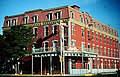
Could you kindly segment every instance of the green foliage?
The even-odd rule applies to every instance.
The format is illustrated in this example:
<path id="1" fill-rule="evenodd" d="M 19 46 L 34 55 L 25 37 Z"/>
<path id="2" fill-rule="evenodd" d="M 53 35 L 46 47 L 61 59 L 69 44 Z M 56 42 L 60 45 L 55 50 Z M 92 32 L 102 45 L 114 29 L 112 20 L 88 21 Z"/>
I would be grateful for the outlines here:
<path id="1" fill-rule="evenodd" d="M 32 28 L 30 27 L 28 27 L 20 25 L 21 26 L 12 26 L 10 30 L 7 30 L 3 32 L 3 36 L 0 38 L 2 39 L 1 43 L 0 47 L 1 46 L 0 56 L 6 57 L 4 56 L 18 58 L 25 55 L 26 54 L 28 54 L 27 48 L 28 48 L 31 43 L 32 45 L 32 36 L 33 38 Z"/>

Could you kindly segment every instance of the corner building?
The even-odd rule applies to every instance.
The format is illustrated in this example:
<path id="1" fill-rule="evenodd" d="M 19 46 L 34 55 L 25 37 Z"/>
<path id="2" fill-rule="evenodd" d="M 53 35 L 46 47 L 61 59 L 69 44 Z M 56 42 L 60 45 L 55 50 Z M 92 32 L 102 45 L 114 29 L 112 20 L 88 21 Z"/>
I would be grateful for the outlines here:
<path id="1" fill-rule="evenodd" d="M 53 74 L 57 74 L 61 73 L 68 74 L 83 74 L 91 72 L 91 73 L 106 72 L 118 70 L 116 69 L 120 67 L 119 42 L 118 34 L 117 30 L 109 26 L 98 21 L 86 12 L 80 12 L 80 7 L 76 5 L 72 5 L 74 6 L 63 6 L 44 10 L 40 9 L 28 11 L 22 14 L 11 16 L 6 16 L 4 22 L 3 30 L 6 30 L 12 26 L 17 26 L 21 25 L 28 26 L 32 26 L 33 34 L 36 36 L 33 38 L 34 44 L 27 49 L 31 52 L 32 56 L 26 56 L 26 58 L 23 58 L 23 62 L 21 64 L 21 70 L 23 70 L 23 73 L 48 74 L 46 73 Z M 61 25 L 61 19 L 63 23 L 67 25 Z"/>

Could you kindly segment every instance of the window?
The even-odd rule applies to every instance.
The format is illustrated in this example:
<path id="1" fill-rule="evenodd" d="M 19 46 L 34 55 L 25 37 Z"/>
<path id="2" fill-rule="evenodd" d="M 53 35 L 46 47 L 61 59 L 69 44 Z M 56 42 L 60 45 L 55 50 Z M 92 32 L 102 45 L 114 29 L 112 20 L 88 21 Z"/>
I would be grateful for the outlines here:
<path id="1" fill-rule="evenodd" d="M 58 51 L 57 43 L 58 41 L 57 40 L 53 40 L 53 51 Z"/>
<path id="2" fill-rule="evenodd" d="M 80 19 L 82 23 L 84 23 L 83 19 L 83 15 L 80 15 Z"/>
<path id="3" fill-rule="evenodd" d="M 98 48 L 99 48 L 98 44 L 96 47 L 96 52 L 98 53 L 99 52 Z"/>
<path id="4" fill-rule="evenodd" d="M 45 41 L 44 44 L 44 51 L 48 51 L 48 41 Z"/>
<path id="5" fill-rule="evenodd" d="M 60 11 L 56 12 L 56 17 L 57 19 L 61 19 L 62 15 L 62 13 L 63 12 Z"/>
<path id="6" fill-rule="evenodd" d="M 70 12 L 71 14 L 71 18 L 74 19 L 74 14 L 71 10 Z"/>
<path id="7" fill-rule="evenodd" d="M 92 40 L 94 40 L 94 31 L 92 31 Z"/>
<path id="8" fill-rule="evenodd" d="M 94 22 L 94 27 L 96 27 L 96 22 Z"/>
<path id="9" fill-rule="evenodd" d="M 112 38 L 110 38 L 110 45 L 112 45 Z"/>
<path id="10" fill-rule="evenodd" d="M 86 43 L 82 42 L 82 52 L 85 51 L 85 44 Z"/>
<path id="11" fill-rule="evenodd" d="M 17 25 L 17 19 L 13 19 L 12 22 L 13 27 L 14 26 Z"/>
<path id="12" fill-rule="evenodd" d="M 82 28 L 82 37 L 84 37 L 84 28 Z"/>
<path id="13" fill-rule="evenodd" d="M 50 13 L 46 16 L 48 16 L 48 20 L 52 20 L 53 17 L 53 13 Z"/>
<path id="14" fill-rule="evenodd" d="M 37 27 L 34 27 L 33 29 L 33 33 L 36 38 L 37 36 Z"/>
<path id="15" fill-rule="evenodd" d="M 98 33 L 96 31 L 96 41 L 98 41 Z"/>
<path id="16" fill-rule="evenodd" d="M 98 29 L 100 29 L 100 24 L 98 24 Z"/>
<path id="17" fill-rule="evenodd" d="M 88 25 L 89 21 L 88 18 L 86 18 L 86 22 Z"/>
<path id="18" fill-rule="evenodd" d="M 11 21 L 9 20 L 6 21 L 8 28 L 10 25 Z"/>
<path id="19" fill-rule="evenodd" d="M 102 42 L 102 34 L 100 34 L 100 42 Z"/>
<path id="20" fill-rule="evenodd" d="M 38 15 L 34 15 L 33 17 L 33 21 L 34 23 L 38 22 Z"/>
<path id="21" fill-rule="evenodd" d="M 90 40 L 90 30 L 88 30 L 88 40 Z"/>
<path id="22" fill-rule="evenodd" d="M 53 25 L 53 31 L 52 29 L 53 33 L 54 34 L 56 35 L 58 31 L 57 26 L 58 25 Z"/>
<path id="23" fill-rule="evenodd" d="M 90 52 L 90 44 L 88 44 L 88 52 Z"/>
<path id="24" fill-rule="evenodd" d="M 44 36 L 48 36 L 48 26 L 44 26 Z"/>
<path id="25" fill-rule="evenodd" d="M 103 24 L 102 29 L 104 32 L 104 26 Z"/>
<path id="26" fill-rule="evenodd" d="M 28 17 L 24 17 L 23 20 L 24 24 L 27 24 L 28 22 Z"/>
<path id="27" fill-rule="evenodd" d="M 110 50 L 112 49 L 108 48 L 108 55 L 110 58 Z"/>
<path id="28" fill-rule="evenodd" d="M 117 52 L 114 48 L 114 57 L 117 57 Z"/>
<path id="29" fill-rule="evenodd" d="M 102 55 L 102 46 L 100 46 L 100 51 L 99 55 Z"/>
<path id="30" fill-rule="evenodd" d="M 76 25 L 72 24 L 72 34 L 73 36 L 75 31 L 74 26 Z"/>
<path id="31" fill-rule="evenodd" d="M 104 43 L 106 43 L 106 35 L 104 35 Z"/>
<path id="32" fill-rule="evenodd" d="M 106 56 L 106 47 L 104 47 L 104 56 Z"/>
<path id="33" fill-rule="evenodd" d="M 108 32 L 108 27 L 106 27 L 106 32 Z"/>
<path id="34" fill-rule="evenodd" d="M 76 45 L 76 40 L 72 40 L 72 46 L 75 47 Z"/>

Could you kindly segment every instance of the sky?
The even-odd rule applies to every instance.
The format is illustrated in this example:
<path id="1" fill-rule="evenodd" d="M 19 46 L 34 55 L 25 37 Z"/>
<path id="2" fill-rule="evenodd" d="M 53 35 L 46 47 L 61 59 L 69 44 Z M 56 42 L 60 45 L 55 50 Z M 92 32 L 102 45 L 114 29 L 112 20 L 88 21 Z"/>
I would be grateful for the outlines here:
<path id="1" fill-rule="evenodd" d="M 2 34 L 2 29 L 5 15 L 6 16 L 8 16 L 20 14 L 25 13 L 23 12 L 37 9 L 46 9 L 53 8 L 61 6 L 64 6 L 69 5 L 67 6 L 78 5 L 80 7 L 80 11 L 83 12 L 88 12 L 91 16 L 97 20 L 114 28 L 118 31 L 119 38 L 120 36 L 120 0 L 0 0 L 0 34 Z"/>

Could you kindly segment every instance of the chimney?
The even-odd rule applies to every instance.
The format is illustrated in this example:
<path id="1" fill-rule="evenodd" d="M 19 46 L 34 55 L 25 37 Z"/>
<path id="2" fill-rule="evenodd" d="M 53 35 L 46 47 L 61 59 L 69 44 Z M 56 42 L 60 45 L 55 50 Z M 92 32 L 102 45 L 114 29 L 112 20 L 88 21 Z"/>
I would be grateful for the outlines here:
<path id="1" fill-rule="evenodd" d="M 76 5 L 75 5 L 71 6 L 71 7 L 79 11 L 80 9 L 80 7 Z"/>

